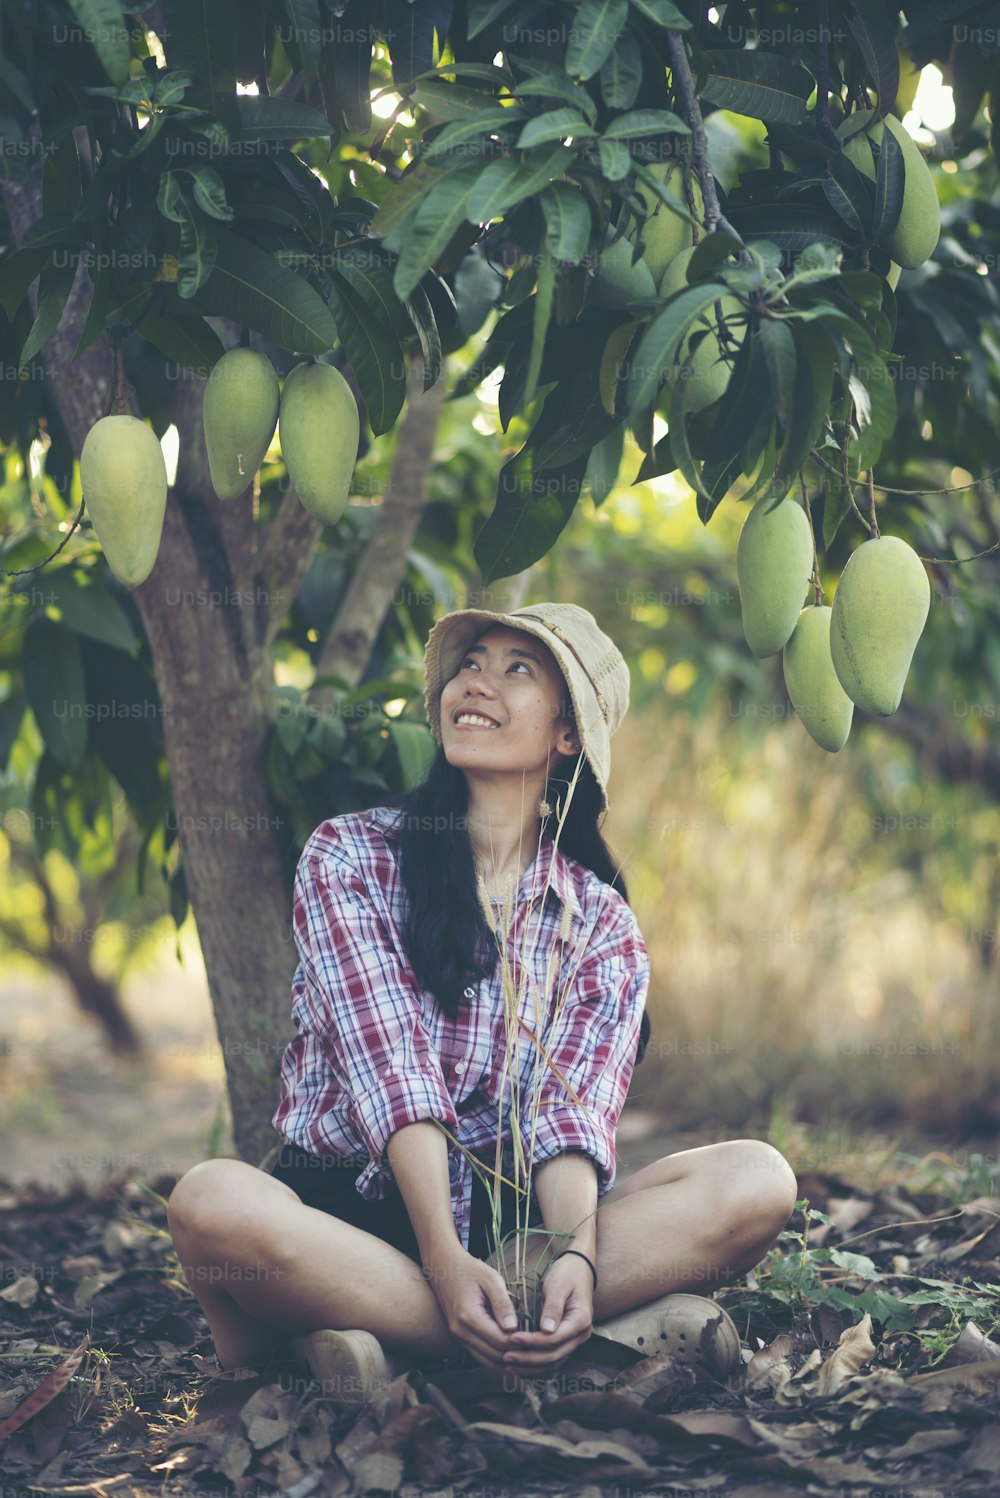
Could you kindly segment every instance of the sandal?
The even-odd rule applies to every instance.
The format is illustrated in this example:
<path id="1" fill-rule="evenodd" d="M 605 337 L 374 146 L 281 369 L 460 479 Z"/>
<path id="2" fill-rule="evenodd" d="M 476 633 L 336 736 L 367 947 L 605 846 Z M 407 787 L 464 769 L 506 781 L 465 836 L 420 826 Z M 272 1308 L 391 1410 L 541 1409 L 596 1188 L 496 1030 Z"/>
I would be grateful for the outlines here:
<path id="1" fill-rule="evenodd" d="M 723 1307 L 703 1296 L 672 1292 L 622 1315 L 594 1324 L 593 1334 L 628 1346 L 649 1356 L 666 1352 L 696 1370 L 699 1377 L 727 1378 L 741 1367 L 741 1343 L 735 1323 Z"/>
<path id="2" fill-rule="evenodd" d="M 386 1353 L 377 1338 L 367 1330 L 355 1329 L 343 1331 L 325 1328 L 291 1339 L 291 1347 L 296 1356 L 308 1365 L 321 1386 L 323 1395 L 343 1406 L 360 1407 L 407 1369 L 407 1364 L 399 1357 Z"/>

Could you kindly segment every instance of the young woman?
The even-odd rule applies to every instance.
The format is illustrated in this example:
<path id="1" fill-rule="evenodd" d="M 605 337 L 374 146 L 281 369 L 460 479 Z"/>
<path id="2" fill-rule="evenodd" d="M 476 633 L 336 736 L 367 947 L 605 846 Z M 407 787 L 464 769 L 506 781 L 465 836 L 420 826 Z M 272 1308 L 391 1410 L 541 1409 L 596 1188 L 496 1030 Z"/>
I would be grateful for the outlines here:
<path id="1" fill-rule="evenodd" d="M 430 630 L 425 661 L 425 707 L 438 750 L 423 785 L 364 812 L 332 817 L 314 831 L 303 850 L 295 880 L 294 929 L 300 960 L 292 986 L 296 1035 L 284 1050 L 275 1126 L 286 1142 L 263 1170 L 231 1158 L 201 1162 L 181 1177 L 169 1200 L 170 1225 L 181 1263 L 209 1324 L 221 1366 L 229 1369 L 290 1352 L 307 1360 L 329 1391 L 352 1403 L 416 1359 L 463 1357 L 517 1374 L 549 1373 L 595 1331 L 638 1348 L 704 1351 L 712 1371 L 731 1371 L 740 1359 L 736 1328 L 705 1294 L 759 1262 L 795 1208 L 796 1178 L 782 1155 L 761 1140 L 738 1139 L 666 1155 L 615 1187 L 615 1129 L 645 1037 L 649 955 L 597 820 L 606 809 L 611 740 L 629 704 L 628 664 L 585 608 L 544 602 L 505 613 L 466 609 L 447 615 Z M 496 1191 L 501 1236 L 529 1226 L 528 1268 L 537 1281 L 538 1330 L 525 1326 L 509 1291 L 515 1248 L 498 1249 L 485 1179 Z M 530 1200 L 514 1190 L 514 1132 L 531 1171 Z"/>

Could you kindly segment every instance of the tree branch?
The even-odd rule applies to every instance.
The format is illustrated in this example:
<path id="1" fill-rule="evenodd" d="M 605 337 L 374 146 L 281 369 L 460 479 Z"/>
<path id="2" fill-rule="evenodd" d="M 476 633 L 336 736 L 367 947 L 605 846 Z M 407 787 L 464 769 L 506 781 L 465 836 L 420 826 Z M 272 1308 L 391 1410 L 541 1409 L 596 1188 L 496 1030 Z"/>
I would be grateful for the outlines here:
<path id="1" fill-rule="evenodd" d="M 446 391 L 446 373 L 444 368 L 432 388 L 423 391 L 423 360 L 415 355 L 409 364 L 407 410 L 400 427 L 390 476 L 369 542 L 362 553 L 341 604 L 321 648 L 316 667 L 316 676 L 338 675 L 354 686 L 360 682 L 396 587 L 405 574 L 407 553 L 427 503 L 427 482 L 433 462 L 434 444 Z M 309 694 L 311 704 L 321 711 L 329 711 L 334 699 L 331 687 L 315 687 Z"/>
<path id="2" fill-rule="evenodd" d="M 695 89 L 686 47 L 682 35 L 670 31 L 667 37 L 674 83 L 682 98 L 685 116 L 691 129 L 695 159 L 705 207 L 706 230 L 710 233 L 717 228 L 731 235 L 743 246 L 742 238 L 722 213 L 719 203 L 710 161 L 707 136 Z M 741 261 L 753 259 L 744 246 L 740 254 Z"/>

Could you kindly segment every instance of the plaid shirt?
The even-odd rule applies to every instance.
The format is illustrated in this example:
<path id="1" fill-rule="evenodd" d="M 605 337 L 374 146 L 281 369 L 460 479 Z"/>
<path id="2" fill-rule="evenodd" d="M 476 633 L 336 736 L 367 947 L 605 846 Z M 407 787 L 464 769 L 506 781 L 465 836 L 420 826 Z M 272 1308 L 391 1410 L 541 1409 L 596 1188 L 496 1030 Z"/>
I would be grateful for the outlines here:
<path id="1" fill-rule="evenodd" d="M 524 1157 L 536 1165 L 567 1150 L 583 1151 L 597 1164 L 599 1197 L 610 1191 L 615 1175 L 615 1130 L 632 1075 L 649 978 L 648 952 L 634 914 L 623 897 L 582 864 L 564 855 L 545 834 L 537 857 L 521 879 L 508 933 L 497 932 L 514 976 L 508 1007 L 537 1036 L 539 994 L 556 989 L 542 1017 L 541 1036 L 553 1066 L 546 1065 L 531 1038 L 519 1030 L 516 1065 L 505 1072 L 506 1044 L 500 961 L 493 977 L 465 990 L 466 1003 L 452 1021 L 413 975 L 401 936 L 406 899 L 393 846 L 398 808 L 379 807 L 327 819 L 309 836 L 297 867 L 292 921 L 300 960 L 292 984 L 292 1014 L 298 1031 L 283 1053 L 275 1127 L 284 1138 L 315 1155 L 335 1155 L 362 1168 L 355 1187 L 365 1199 L 380 1199 L 396 1188 L 385 1148 L 390 1135 L 408 1123 L 438 1119 L 465 1149 L 487 1159 L 492 1174 L 501 1113 L 505 1174 L 512 1180 L 511 1089 L 514 1085 Z M 448 1139 L 451 1208 L 460 1240 L 468 1249 L 473 1172 L 467 1157 Z"/>

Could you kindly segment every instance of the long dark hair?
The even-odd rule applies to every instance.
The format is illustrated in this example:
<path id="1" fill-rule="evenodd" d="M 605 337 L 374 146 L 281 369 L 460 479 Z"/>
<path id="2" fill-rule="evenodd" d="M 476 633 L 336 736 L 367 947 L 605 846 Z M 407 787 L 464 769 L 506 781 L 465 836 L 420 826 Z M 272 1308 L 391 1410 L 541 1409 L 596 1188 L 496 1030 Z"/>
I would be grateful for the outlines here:
<path id="1" fill-rule="evenodd" d="M 501 955 L 478 898 L 475 862 L 467 827 L 468 783 L 462 770 L 450 763 L 440 743 L 424 780 L 417 787 L 385 797 L 376 804 L 403 810 L 399 825 L 400 873 L 408 907 L 402 934 L 412 969 L 420 985 L 434 995 L 442 1011 L 454 1019 L 463 1001 L 465 987 L 492 976 Z M 587 867 L 628 900 L 625 881 L 596 824 L 602 808 L 601 790 L 585 756 L 559 834 L 560 851 Z M 555 835 L 571 778 L 575 760 L 562 757 L 554 763 L 547 781 L 545 798 L 553 813 L 542 817 L 543 834 Z M 643 1014 L 636 1060 L 641 1060 L 649 1035 L 649 1020 Z"/>

